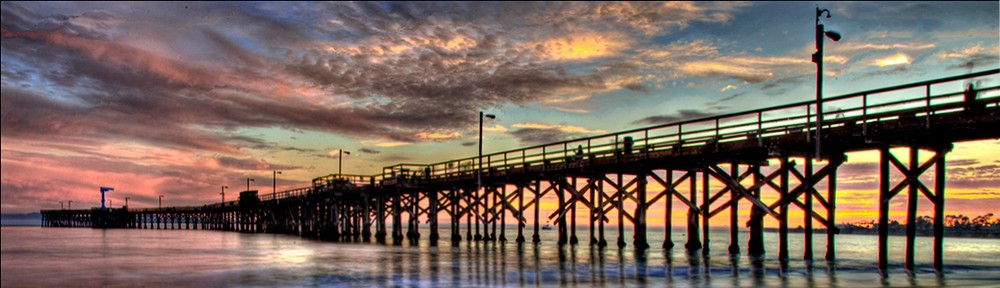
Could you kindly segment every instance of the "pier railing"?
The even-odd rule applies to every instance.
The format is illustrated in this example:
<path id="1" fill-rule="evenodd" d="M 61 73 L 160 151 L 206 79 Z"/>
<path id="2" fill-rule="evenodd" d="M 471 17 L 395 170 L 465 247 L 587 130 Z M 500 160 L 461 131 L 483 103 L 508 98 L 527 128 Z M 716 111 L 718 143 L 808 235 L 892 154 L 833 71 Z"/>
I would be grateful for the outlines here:
<path id="1" fill-rule="evenodd" d="M 871 123 L 897 119 L 901 117 L 924 117 L 928 126 L 932 125 L 930 116 L 961 111 L 966 103 L 966 84 L 989 78 L 987 87 L 976 87 L 974 92 L 979 95 L 973 102 L 979 105 L 995 107 L 1000 101 L 1000 87 L 996 75 L 1000 68 L 976 73 L 878 89 L 825 98 L 820 101 L 807 101 L 754 110 L 688 120 L 648 127 L 516 149 L 453 160 L 421 166 L 407 163 L 407 171 L 428 171 L 431 178 L 438 179 L 464 178 L 475 177 L 478 171 L 485 173 L 493 171 L 515 170 L 561 163 L 585 158 L 590 159 L 612 158 L 630 154 L 647 155 L 652 152 L 707 145 L 712 142 L 721 143 L 802 133 L 808 142 L 817 128 L 826 129 L 854 124 L 866 127 Z M 818 103 L 824 106 L 822 117 L 816 113 Z M 383 173 L 383 179 L 390 179 L 394 176 Z"/>

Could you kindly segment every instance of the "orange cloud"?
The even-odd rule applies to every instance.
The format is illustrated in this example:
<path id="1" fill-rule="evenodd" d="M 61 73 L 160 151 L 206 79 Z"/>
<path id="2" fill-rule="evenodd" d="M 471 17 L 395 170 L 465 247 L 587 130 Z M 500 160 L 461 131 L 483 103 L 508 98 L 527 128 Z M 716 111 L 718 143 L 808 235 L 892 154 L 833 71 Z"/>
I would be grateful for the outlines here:
<path id="1" fill-rule="evenodd" d="M 609 34 L 604 35 L 594 34 L 584 35 L 550 39 L 536 43 L 529 44 L 529 47 L 535 47 L 549 59 L 561 61 L 566 60 L 587 60 L 612 56 L 629 47 L 629 41 L 622 37 Z"/>

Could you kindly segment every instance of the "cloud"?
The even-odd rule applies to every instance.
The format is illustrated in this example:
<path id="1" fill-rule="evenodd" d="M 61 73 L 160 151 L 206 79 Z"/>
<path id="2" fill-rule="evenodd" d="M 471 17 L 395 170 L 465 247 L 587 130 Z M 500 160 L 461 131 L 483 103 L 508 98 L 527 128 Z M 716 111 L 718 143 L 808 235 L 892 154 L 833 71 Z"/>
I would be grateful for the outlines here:
<path id="1" fill-rule="evenodd" d="M 511 134 L 519 139 L 522 144 L 530 145 L 535 144 L 543 144 L 569 140 L 572 134 L 566 132 L 554 129 L 523 128 L 511 132 Z"/>
<path id="2" fill-rule="evenodd" d="M 653 35 L 660 34 L 666 31 L 685 28 L 693 22 L 702 22 L 717 23 L 731 21 L 733 12 L 749 4 L 737 2 L 703 2 L 699 3 L 691 2 L 615 2 L 613 3 L 598 3 L 593 10 L 592 18 L 603 18 L 626 24 L 630 28 L 640 31 L 647 35 Z"/>
<path id="3" fill-rule="evenodd" d="M 225 156 L 220 156 L 215 158 L 221 168 L 229 168 L 239 170 L 257 170 L 261 171 L 280 170 L 291 170 L 300 169 L 301 167 L 286 165 L 276 165 L 268 163 L 261 159 L 244 159 Z"/>
<path id="4" fill-rule="evenodd" d="M 362 153 L 371 154 L 377 154 L 381 153 L 380 151 L 368 148 L 361 148 L 357 150 Z"/>
<path id="5" fill-rule="evenodd" d="M 556 142 L 582 137 L 586 135 L 606 133 L 606 130 L 597 130 L 563 124 L 555 125 L 536 123 L 518 123 L 511 126 L 518 129 L 509 133 L 518 138 L 522 144 L 540 144 Z"/>
<path id="6" fill-rule="evenodd" d="M 693 110 L 678 110 L 676 115 L 668 115 L 652 116 L 644 118 L 639 120 L 633 121 L 633 124 L 650 125 L 656 125 L 674 123 L 694 119 L 702 118 L 712 116 L 715 114 L 711 114 Z"/>
<path id="7" fill-rule="evenodd" d="M 967 46 L 947 51 L 944 51 L 937 54 L 938 58 L 947 61 L 957 61 L 959 62 L 948 67 L 951 69 L 964 69 L 968 71 L 972 71 L 977 67 L 995 67 L 1000 60 L 1000 44 L 985 47 L 980 43 L 975 43 Z"/>
<path id="8" fill-rule="evenodd" d="M 592 34 L 588 35 L 576 35 L 558 38 L 552 38 L 544 40 L 543 42 L 526 44 L 529 46 L 535 46 L 537 50 L 545 54 L 547 58 L 558 61 L 571 60 L 588 60 L 618 55 L 620 51 L 628 48 L 630 44 L 630 40 L 621 36 L 611 35 Z"/>
<path id="9" fill-rule="evenodd" d="M 592 134 L 605 133 L 608 131 L 602 130 L 594 130 L 582 127 L 567 125 L 563 124 L 555 125 L 527 122 L 529 123 L 518 123 L 511 126 L 515 128 L 526 129 L 553 130 L 555 130 L 567 133 L 588 134 Z"/>
<path id="10" fill-rule="evenodd" d="M 424 140 L 438 141 L 445 140 L 449 140 L 461 138 L 461 134 L 457 132 L 447 133 L 433 133 L 421 132 L 416 134 L 416 138 Z"/>
<path id="11" fill-rule="evenodd" d="M 905 54 L 900 53 L 893 55 L 873 60 L 871 65 L 879 66 L 880 67 L 900 65 L 905 65 L 910 64 L 912 60 Z"/>

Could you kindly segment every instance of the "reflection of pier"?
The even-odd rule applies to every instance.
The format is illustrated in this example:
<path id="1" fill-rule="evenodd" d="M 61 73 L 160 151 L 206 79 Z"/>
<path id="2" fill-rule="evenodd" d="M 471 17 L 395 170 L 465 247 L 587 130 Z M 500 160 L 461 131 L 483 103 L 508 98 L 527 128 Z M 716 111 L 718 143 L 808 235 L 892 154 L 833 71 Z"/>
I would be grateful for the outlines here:
<path id="1" fill-rule="evenodd" d="M 764 256 L 763 220 L 769 216 L 778 222 L 779 261 L 788 263 L 788 218 L 792 209 L 802 210 L 806 232 L 819 223 L 826 231 L 826 259 L 835 259 L 837 171 L 849 151 L 878 150 L 881 155 L 879 169 L 879 267 L 884 274 L 888 267 L 888 201 L 905 191 L 907 202 L 906 270 L 914 270 L 916 199 L 925 195 L 934 206 L 934 268 L 941 271 L 945 184 L 945 156 L 954 142 L 1000 138 L 1000 86 L 979 87 L 969 92 L 964 84 L 987 79 L 995 85 L 1000 69 L 960 76 L 880 89 L 824 99 L 823 127 L 815 127 L 817 102 L 812 101 L 663 125 L 426 165 L 401 164 L 385 168 L 381 176 L 330 175 L 314 179 L 312 187 L 261 195 L 253 191 L 242 192 L 239 200 L 196 207 L 169 207 L 160 209 L 42 210 L 44 226 L 67 226 L 227 230 L 248 232 L 293 233 L 312 238 L 348 241 L 370 241 L 372 235 L 379 242 L 419 241 L 421 221 L 428 223 L 429 240 L 435 245 L 440 239 L 439 219 L 449 220 L 451 242 L 461 242 L 464 217 L 466 240 L 508 241 L 504 228 L 509 220 L 519 224 L 514 241 L 538 243 L 542 215 L 556 226 L 559 244 L 577 244 L 577 218 L 589 219 L 589 245 L 607 246 L 604 224 L 617 217 L 617 246 L 626 247 L 624 224 L 633 225 L 633 247 L 648 249 L 646 219 L 662 216 L 669 228 L 675 202 L 687 211 L 685 249 L 708 254 L 709 220 L 726 212 L 730 218 L 729 253 L 740 254 L 738 237 L 740 205 L 750 210 L 748 253 L 754 260 Z M 805 234 L 803 259 L 813 260 L 812 232 Z M 539 213 L 542 200 L 555 201 L 556 210 L 547 216 Z M 934 184 L 927 187 L 919 177 L 933 170 Z M 909 148 L 902 161 L 889 148 Z M 675 245 L 668 232 L 662 247 L 669 249 Z M 648 210 L 663 206 L 664 215 L 648 215 Z M 820 152 L 817 148 L 815 134 L 822 135 Z M 477 171 L 482 173 L 482 188 L 478 188 Z M 920 151 L 931 157 L 921 162 Z M 891 176 L 893 170 L 898 170 L 901 177 Z"/>

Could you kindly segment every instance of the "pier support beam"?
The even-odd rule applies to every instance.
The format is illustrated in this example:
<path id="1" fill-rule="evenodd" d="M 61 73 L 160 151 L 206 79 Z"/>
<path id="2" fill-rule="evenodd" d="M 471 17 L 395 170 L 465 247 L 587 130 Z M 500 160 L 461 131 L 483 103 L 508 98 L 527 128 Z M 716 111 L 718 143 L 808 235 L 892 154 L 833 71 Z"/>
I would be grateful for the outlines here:
<path id="1" fill-rule="evenodd" d="M 889 204 L 892 198 L 899 194 L 904 188 L 908 188 L 906 237 L 905 242 L 904 269 L 910 274 L 914 273 L 915 265 L 914 259 L 915 255 L 916 219 L 917 205 L 916 201 L 920 194 L 926 196 L 934 205 L 934 232 L 933 265 L 935 270 L 940 272 L 943 265 L 943 222 L 945 167 L 945 155 L 953 149 L 951 143 L 943 144 L 919 146 L 913 145 L 909 146 L 909 165 L 903 165 L 892 153 L 889 146 L 885 145 L 879 148 L 880 154 L 880 163 L 879 168 L 880 182 L 878 242 L 878 265 L 880 273 L 884 276 L 888 274 L 888 246 Z M 935 166 L 935 190 L 933 194 L 920 180 L 920 176 L 932 166 Z M 890 189 L 890 165 L 900 171 L 904 178 Z M 936 153 L 924 163 L 919 162 L 919 148 L 928 148 Z"/>
<path id="2" fill-rule="evenodd" d="M 738 237 L 739 229 L 738 219 L 739 203 L 739 197 L 736 189 L 730 189 L 729 193 L 730 195 L 729 209 L 730 217 L 730 244 L 728 248 L 729 255 L 740 255 L 740 250 Z M 740 175 L 739 170 L 739 163 L 732 163 L 730 169 L 730 175 Z M 738 183 L 744 179 L 741 177 L 737 181 Z"/>
<path id="3" fill-rule="evenodd" d="M 690 188 L 688 201 L 691 203 L 688 208 L 687 219 L 687 240 L 684 247 L 691 253 L 703 248 L 699 238 L 699 218 L 700 212 L 697 208 L 697 171 L 690 171 L 691 177 L 689 178 L 690 184 Z"/>
<path id="4" fill-rule="evenodd" d="M 666 194 L 664 195 L 665 204 L 665 215 L 664 240 L 662 248 L 668 250 L 672 249 L 675 245 L 672 240 L 672 216 L 674 192 L 673 179 L 673 175 L 672 171 L 668 169 L 665 174 L 665 180 L 662 184 L 668 189 L 662 193 Z"/>
<path id="5" fill-rule="evenodd" d="M 518 199 L 518 209 L 517 216 L 518 220 L 517 235 L 515 241 L 520 244 L 525 242 L 523 230 L 526 225 L 526 217 L 524 217 L 525 208 L 524 205 L 524 183 L 516 183 L 516 191 Z"/>
<path id="6" fill-rule="evenodd" d="M 573 198 L 574 200 L 569 203 L 570 209 L 570 235 L 569 242 L 572 246 L 578 244 L 578 239 L 576 233 L 576 203 L 578 202 L 574 196 Z M 572 176 L 571 184 L 573 191 L 578 191 L 577 186 L 577 178 Z"/>
<path id="7" fill-rule="evenodd" d="M 435 246 L 440 238 L 439 231 L 438 215 L 440 191 L 436 190 L 431 190 L 427 192 L 428 205 L 428 216 L 430 224 L 430 233 L 429 238 L 431 246 Z"/>
<path id="8" fill-rule="evenodd" d="M 539 208 L 541 200 L 541 181 L 535 181 L 535 189 L 532 191 L 535 193 L 534 202 L 534 232 L 532 238 L 532 242 L 535 244 L 539 244 L 541 241 L 539 233 L 539 218 L 540 210 Z"/>
<path id="9" fill-rule="evenodd" d="M 647 207 L 647 176 L 646 171 L 635 176 L 637 177 L 636 198 L 637 202 L 634 214 L 634 219 L 633 244 L 637 250 L 644 250 L 649 248 L 649 245 L 647 241 L 647 221 L 646 217 Z"/>
<path id="10" fill-rule="evenodd" d="M 779 210 L 778 215 L 779 233 L 778 231 L 779 243 L 778 259 L 783 268 L 789 263 L 788 241 L 788 206 L 790 201 L 789 188 L 789 169 L 782 168 L 781 171 L 779 191 Z M 784 156 L 779 160 L 783 163 L 789 163 L 787 156 Z"/>
<path id="11" fill-rule="evenodd" d="M 766 252 L 764 247 L 763 232 L 763 219 L 765 212 L 761 207 L 754 205 L 751 209 L 750 219 L 747 224 L 749 229 L 748 248 L 748 253 L 752 262 L 759 262 L 763 261 Z M 759 188 L 764 183 L 765 177 L 761 174 L 759 165 L 752 165 L 749 168 L 754 176 L 754 187 L 758 188 L 749 190 L 753 198 L 760 202 L 761 192 Z"/>

